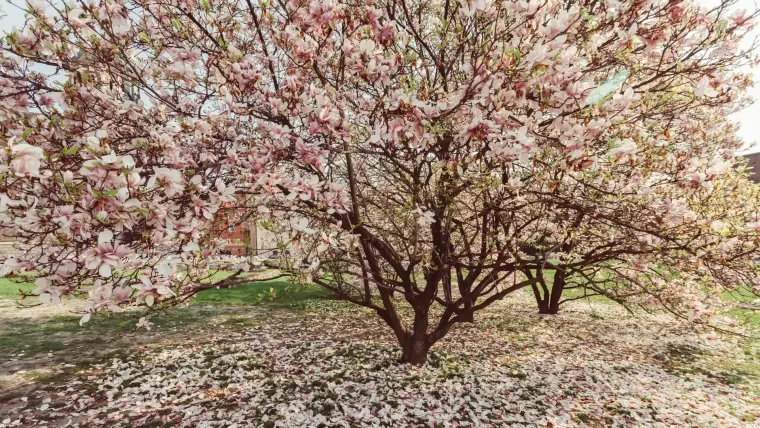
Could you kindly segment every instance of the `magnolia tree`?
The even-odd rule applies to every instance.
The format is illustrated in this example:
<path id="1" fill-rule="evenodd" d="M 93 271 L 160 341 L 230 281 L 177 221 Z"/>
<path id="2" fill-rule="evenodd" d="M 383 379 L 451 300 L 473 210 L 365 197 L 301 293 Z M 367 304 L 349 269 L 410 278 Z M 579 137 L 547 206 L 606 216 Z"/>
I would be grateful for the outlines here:
<path id="1" fill-rule="evenodd" d="M 731 307 L 720 296 L 730 292 L 745 299 L 757 293 L 753 258 L 757 241 L 759 188 L 739 173 L 730 172 L 704 183 L 690 179 L 656 198 L 648 197 L 638 203 L 624 200 L 618 192 L 593 192 L 596 200 L 605 201 L 606 210 L 589 210 L 578 195 L 568 196 L 558 203 L 562 209 L 546 222 L 552 227 L 558 225 L 566 231 L 553 236 L 555 240 L 540 242 L 540 248 L 526 251 L 540 253 L 544 259 L 533 270 L 524 269 L 526 277 L 539 279 L 532 287 L 540 313 L 556 314 L 561 303 L 592 296 L 603 296 L 627 306 L 637 305 L 664 307 L 677 315 L 694 321 L 703 322 L 719 310 Z M 563 299 L 563 291 L 574 290 L 570 297 Z"/>
<path id="2" fill-rule="evenodd" d="M 739 287 L 752 293 L 757 271 L 751 260 L 757 253 L 758 197 L 740 173 L 731 173 L 732 155 L 741 144 L 725 116 L 748 101 L 742 95 L 752 80 L 741 71 L 754 60 L 738 43 L 751 28 L 752 14 L 734 10 L 729 0 L 709 9 L 684 1 L 558 1 L 291 0 L 287 2 L 162 0 L 88 1 L 16 3 L 29 18 L 4 38 L 0 60 L 0 121 L 4 147 L 0 153 L 0 207 L 2 226 L 23 244 L 24 254 L 5 260 L 5 273 L 34 272 L 40 300 L 54 303 L 67 295 L 87 293 L 87 314 L 124 307 L 170 305 L 211 287 L 227 288 L 244 281 L 245 266 L 234 267 L 228 279 L 214 280 L 207 265 L 221 247 L 213 226 L 221 211 L 232 210 L 240 221 L 266 222 L 288 251 L 280 268 L 300 281 L 318 283 L 349 301 L 374 310 L 396 334 L 406 362 L 424 363 L 429 349 L 457 323 L 473 321 L 474 313 L 523 288 L 533 289 L 545 313 L 554 310 L 564 287 L 581 277 L 586 287 L 623 302 L 658 306 L 703 323 L 721 292 Z M 544 272 L 556 271 L 551 292 Z"/>

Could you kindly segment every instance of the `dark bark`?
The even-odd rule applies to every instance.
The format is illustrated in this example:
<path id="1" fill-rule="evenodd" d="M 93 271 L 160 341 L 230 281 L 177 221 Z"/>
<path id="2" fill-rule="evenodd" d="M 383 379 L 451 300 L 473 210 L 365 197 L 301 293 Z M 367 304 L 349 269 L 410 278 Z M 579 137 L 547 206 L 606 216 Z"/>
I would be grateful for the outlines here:
<path id="1" fill-rule="evenodd" d="M 566 272 L 563 265 L 563 268 L 556 271 L 553 281 L 551 290 L 548 289 L 543 282 L 543 273 L 539 268 L 538 277 L 539 281 L 542 286 L 543 294 L 537 284 L 532 284 L 532 289 L 538 308 L 539 314 L 549 314 L 553 315 L 558 313 L 561 299 L 566 283 Z M 529 270 L 525 270 L 524 273 L 529 279 L 533 279 L 533 273 Z"/>
<path id="2" fill-rule="evenodd" d="M 474 322 L 473 312 L 472 309 L 474 304 L 470 299 L 470 295 L 471 291 L 469 286 L 464 285 L 459 285 L 460 294 L 463 299 L 467 299 L 463 306 L 463 310 L 459 316 L 461 322 L 465 322 L 470 323 Z"/>
<path id="3" fill-rule="evenodd" d="M 544 292 L 542 300 L 537 297 L 539 307 L 539 314 L 549 314 L 553 315 L 558 313 L 561 299 L 567 282 L 567 278 L 570 267 L 566 262 L 559 265 L 555 271 L 551 292 L 547 290 L 544 283 Z M 568 240 L 569 236 L 568 234 L 565 241 L 560 248 L 564 252 L 568 252 L 572 250 L 574 246 L 574 241 Z M 582 211 L 575 220 L 570 230 L 576 229 L 581 223 L 584 217 L 584 213 Z M 543 279 L 541 270 L 539 269 L 538 275 Z"/>
<path id="4" fill-rule="evenodd" d="M 550 305 L 548 299 L 542 299 L 538 304 L 539 314 L 552 314 L 551 310 L 550 309 Z M 553 313 L 556 314 L 556 312 Z"/>
<path id="5" fill-rule="evenodd" d="M 557 314 L 559 310 L 559 306 L 560 300 L 562 296 L 564 288 L 566 284 L 566 273 L 564 269 L 556 271 L 554 279 L 548 306 L 548 314 Z"/>
<path id="6" fill-rule="evenodd" d="M 459 317 L 459 322 L 466 323 L 473 323 L 474 321 L 474 311 L 472 311 L 472 303 L 469 303 L 465 305 L 465 309 Z"/>
<path id="7" fill-rule="evenodd" d="M 414 365 L 423 365 L 427 362 L 427 358 L 430 347 L 428 343 L 426 335 L 420 335 L 414 334 L 408 338 L 402 346 L 402 351 L 403 349 L 401 360 L 402 362 Z"/>
<path id="8" fill-rule="evenodd" d="M 421 365 L 426 363 L 428 352 L 431 346 L 427 332 L 429 321 L 428 316 L 429 314 L 427 308 L 415 310 L 413 330 L 402 343 L 402 347 L 403 351 L 401 361 L 415 365 Z"/>

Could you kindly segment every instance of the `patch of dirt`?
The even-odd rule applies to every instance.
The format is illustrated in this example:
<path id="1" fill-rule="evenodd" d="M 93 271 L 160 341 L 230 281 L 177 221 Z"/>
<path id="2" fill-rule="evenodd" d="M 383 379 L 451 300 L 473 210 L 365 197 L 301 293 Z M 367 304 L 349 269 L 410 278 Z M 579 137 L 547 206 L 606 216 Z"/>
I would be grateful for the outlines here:
<path id="1" fill-rule="evenodd" d="M 36 319 L 58 315 L 81 315 L 83 311 L 84 301 L 77 299 L 65 299 L 59 304 L 47 304 L 49 305 L 36 304 L 30 301 L 28 306 L 21 305 L 20 302 L 13 300 L 0 299 L 0 333 L 7 331 L 7 327 L 3 320 L 10 319 Z"/>

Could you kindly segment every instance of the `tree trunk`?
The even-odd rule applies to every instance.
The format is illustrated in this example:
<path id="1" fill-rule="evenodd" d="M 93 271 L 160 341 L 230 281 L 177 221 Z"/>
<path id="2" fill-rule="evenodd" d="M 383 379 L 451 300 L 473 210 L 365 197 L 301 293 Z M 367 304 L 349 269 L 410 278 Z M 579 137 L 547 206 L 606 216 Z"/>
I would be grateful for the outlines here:
<path id="1" fill-rule="evenodd" d="M 550 294 L 543 281 L 543 273 L 540 268 L 537 272 L 537 276 L 541 281 L 541 285 L 544 291 L 542 293 L 537 284 L 533 283 L 531 286 L 538 308 L 538 314 L 556 314 L 556 309 L 554 313 L 552 310 L 550 300 Z M 535 278 L 530 270 L 523 270 L 524 273 L 529 280 Z"/>
<path id="2" fill-rule="evenodd" d="M 563 269 L 557 270 L 554 279 L 550 297 L 546 308 L 547 312 L 542 312 L 544 313 L 553 315 L 558 313 L 559 309 L 559 303 L 561 299 L 566 282 L 566 274 L 563 266 Z"/>
<path id="3" fill-rule="evenodd" d="M 460 316 L 461 322 L 466 322 L 470 323 L 474 322 L 473 312 L 469 310 L 475 305 L 471 300 L 468 300 L 471 292 L 470 288 L 464 285 L 464 281 L 462 278 L 458 278 L 460 295 L 463 299 L 467 300 L 463 307 L 464 311 Z"/>
<path id="4" fill-rule="evenodd" d="M 553 282 L 551 291 L 547 294 L 546 292 L 542 295 L 535 284 L 533 286 L 533 290 L 537 303 L 539 311 L 539 314 L 546 314 L 553 315 L 558 313 L 559 309 L 559 303 L 561 299 L 566 282 L 566 274 L 564 269 L 556 271 Z"/>
<path id="5" fill-rule="evenodd" d="M 557 314 L 559 309 L 559 305 L 552 302 L 543 302 L 539 307 L 539 314 L 553 315 Z"/>
<path id="6" fill-rule="evenodd" d="M 401 360 L 402 362 L 414 365 L 423 365 L 427 362 L 427 358 L 429 350 L 426 337 L 420 338 L 413 334 L 402 346 L 403 351 Z"/>
<path id="7" fill-rule="evenodd" d="M 473 306 L 473 302 L 467 302 L 464 306 L 462 313 L 459 316 L 460 322 L 467 323 L 473 323 L 474 321 L 474 311 L 470 311 Z"/>
<path id="8" fill-rule="evenodd" d="M 424 365 L 427 361 L 427 357 L 430 346 L 427 333 L 428 323 L 429 322 L 427 308 L 421 308 L 415 311 L 413 330 L 405 339 L 401 344 L 403 351 L 401 361 L 407 363 L 415 365 Z"/>

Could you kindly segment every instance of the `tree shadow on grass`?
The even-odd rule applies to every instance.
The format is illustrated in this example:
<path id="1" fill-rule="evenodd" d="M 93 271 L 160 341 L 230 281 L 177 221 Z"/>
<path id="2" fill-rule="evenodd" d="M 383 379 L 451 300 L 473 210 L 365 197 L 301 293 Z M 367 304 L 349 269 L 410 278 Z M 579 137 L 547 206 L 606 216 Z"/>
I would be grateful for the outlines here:
<path id="1" fill-rule="evenodd" d="M 137 312 L 103 315 L 92 318 L 90 322 L 79 326 L 79 315 L 58 315 L 40 318 L 4 318 L 0 338 L 0 402 L 24 395 L 40 385 L 59 381 L 84 370 L 93 364 L 132 352 L 177 344 L 187 344 L 207 340 L 212 333 L 224 330 L 233 330 L 252 326 L 266 318 L 265 309 L 251 308 L 236 306 L 188 306 L 158 313 L 150 319 L 153 324 L 150 331 L 136 331 L 135 326 L 141 314 Z"/>
<path id="2" fill-rule="evenodd" d="M 0 403 L 26 394 L 41 385 L 60 381 L 83 371 L 93 364 L 132 352 L 172 345 L 185 345 L 206 341 L 215 333 L 248 328 L 273 319 L 272 309 L 335 310 L 342 303 L 329 300 L 329 294 L 319 286 L 293 286 L 285 281 L 274 280 L 247 284 L 228 290 L 206 290 L 190 300 L 188 305 L 152 313 L 149 321 L 153 324 L 150 331 L 136 331 L 135 326 L 143 312 L 135 311 L 93 316 L 87 324 L 79 325 L 81 314 L 72 313 L 81 310 L 81 302 L 54 307 L 17 308 L 13 300 L 1 299 L 0 318 Z M 293 318 L 292 311 L 282 310 L 273 318 L 282 317 Z"/>

